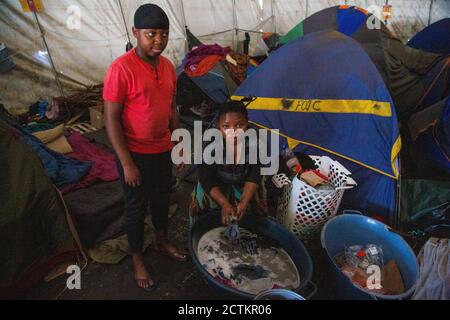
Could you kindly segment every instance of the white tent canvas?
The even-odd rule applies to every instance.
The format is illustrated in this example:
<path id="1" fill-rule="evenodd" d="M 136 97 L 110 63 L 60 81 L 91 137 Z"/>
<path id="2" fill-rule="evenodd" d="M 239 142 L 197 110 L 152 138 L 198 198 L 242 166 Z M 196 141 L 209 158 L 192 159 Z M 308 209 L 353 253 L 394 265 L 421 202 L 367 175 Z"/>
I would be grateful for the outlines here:
<path id="1" fill-rule="evenodd" d="M 340 4 L 356 5 L 368 9 L 381 9 L 385 0 L 344 1 L 330 0 L 309 1 L 305 0 L 196 0 L 99 0 L 42 0 L 44 11 L 38 14 L 55 67 L 60 76 L 64 91 L 69 91 L 73 88 L 101 83 L 106 70 L 113 60 L 125 52 L 125 45 L 128 40 L 127 33 L 131 38 L 131 42 L 135 45 L 131 30 L 134 12 L 140 5 L 150 2 L 158 4 L 167 12 L 171 22 L 170 42 L 165 54 L 176 66 L 180 64 L 187 51 L 185 29 L 185 24 L 201 40 L 206 43 L 216 43 L 234 48 L 243 40 L 245 31 L 285 33 L 306 17 L 325 8 Z M 48 60 L 48 53 L 44 45 L 33 13 L 24 13 L 18 0 L 5 0 L 0 2 L 0 42 L 5 43 L 16 66 L 12 71 L 0 75 L 0 102 L 11 110 L 23 109 L 40 98 L 59 94 Z M 393 6 L 393 16 L 388 25 L 405 41 L 427 25 L 450 15 L 450 1 L 442 0 L 392 0 L 388 2 Z M 251 50 L 255 48 L 259 39 L 258 33 L 252 35 Z M 120 8 L 120 3 L 123 10 L 123 18 Z"/>

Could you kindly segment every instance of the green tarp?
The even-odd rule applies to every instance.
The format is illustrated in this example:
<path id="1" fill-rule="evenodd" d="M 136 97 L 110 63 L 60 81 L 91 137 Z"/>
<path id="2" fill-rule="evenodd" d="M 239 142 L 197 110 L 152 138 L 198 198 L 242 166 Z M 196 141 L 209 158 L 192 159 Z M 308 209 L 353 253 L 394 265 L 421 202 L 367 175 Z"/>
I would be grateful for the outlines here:
<path id="1" fill-rule="evenodd" d="M 304 33 L 303 22 L 302 22 L 297 25 L 290 31 L 284 36 L 280 39 L 280 44 L 282 44 L 284 45 L 303 37 Z"/>
<path id="2" fill-rule="evenodd" d="M 428 212 L 450 201 L 450 181 L 440 181 L 418 180 L 402 180 L 401 189 L 401 220 L 402 224 L 413 222 L 412 219 L 423 213 Z"/>

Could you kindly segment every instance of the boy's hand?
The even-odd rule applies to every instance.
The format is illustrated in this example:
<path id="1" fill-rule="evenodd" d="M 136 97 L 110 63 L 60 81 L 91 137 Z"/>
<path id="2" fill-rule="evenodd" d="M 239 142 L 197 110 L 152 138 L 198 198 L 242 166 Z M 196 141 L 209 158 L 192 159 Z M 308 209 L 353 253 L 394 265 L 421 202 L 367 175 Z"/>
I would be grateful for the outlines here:
<path id="1" fill-rule="evenodd" d="M 179 164 L 175 166 L 177 174 L 180 174 L 185 170 L 186 166 L 184 163 L 180 163 L 182 164 Z"/>
<path id="2" fill-rule="evenodd" d="M 141 182 L 141 175 L 139 170 L 135 164 L 133 162 L 133 164 L 125 166 L 124 167 L 124 179 L 126 184 L 131 187 L 135 188 L 140 186 Z"/>
<path id="3" fill-rule="evenodd" d="M 177 173 L 180 174 L 186 167 L 185 163 L 183 161 L 182 163 L 175 166 Z M 183 159 L 184 155 L 184 151 L 185 150 L 181 149 L 178 156 L 179 156 L 180 159 Z M 178 144 L 182 142 L 178 142 L 177 144 Z"/>
<path id="4" fill-rule="evenodd" d="M 228 204 L 224 206 L 223 205 L 221 212 L 222 220 L 222 224 L 225 226 L 229 225 L 230 222 L 232 217 L 236 215 L 236 208 L 231 205 L 232 204 Z"/>

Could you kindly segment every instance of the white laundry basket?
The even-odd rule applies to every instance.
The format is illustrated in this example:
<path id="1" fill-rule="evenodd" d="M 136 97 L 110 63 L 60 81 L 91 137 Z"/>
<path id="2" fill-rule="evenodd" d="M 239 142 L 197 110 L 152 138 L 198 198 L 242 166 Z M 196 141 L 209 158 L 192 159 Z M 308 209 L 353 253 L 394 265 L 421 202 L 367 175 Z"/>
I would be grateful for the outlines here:
<path id="1" fill-rule="evenodd" d="M 291 184 L 287 185 L 283 188 L 282 196 L 278 205 L 278 213 L 277 217 L 278 221 L 296 235 L 300 239 L 311 239 L 318 238 L 323 225 L 331 218 L 335 216 L 339 207 L 345 190 L 351 189 L 356 186 L 356 182 L 350 177 L 351 173 L 338 162 L 326 157 L 311 156 L 322 174 L 328 177 L 331 184 L 336 189 L 332 190 L 317 190 L 296 177 L 293 180 Z"/>

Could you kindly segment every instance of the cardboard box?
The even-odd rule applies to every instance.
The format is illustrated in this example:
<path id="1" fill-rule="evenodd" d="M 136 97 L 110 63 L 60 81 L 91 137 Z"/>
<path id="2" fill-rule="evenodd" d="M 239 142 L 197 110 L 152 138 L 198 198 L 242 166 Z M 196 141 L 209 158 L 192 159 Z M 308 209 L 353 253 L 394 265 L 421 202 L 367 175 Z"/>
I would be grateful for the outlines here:
<path id="1" fill-rule="evenodd" d="M 90 121 L 92 126 L 99 130 L 105 127 L 103 113 L 103 106 L 102 105 L 100 106 L 91 107 L 90 110 Z"/>

